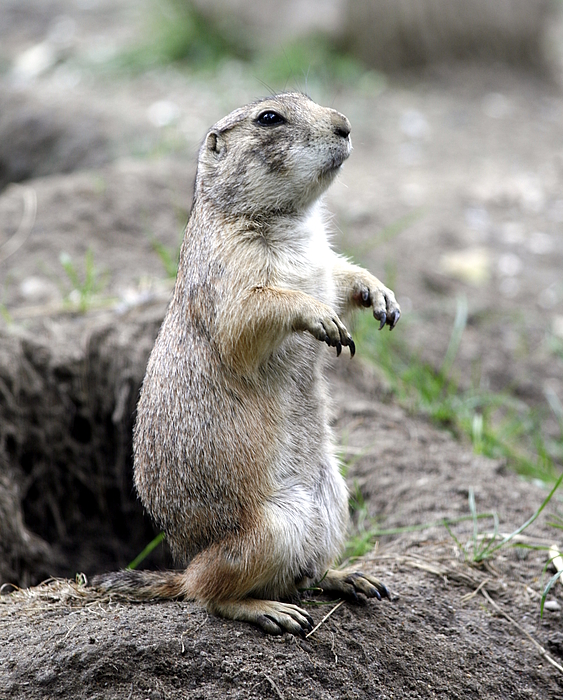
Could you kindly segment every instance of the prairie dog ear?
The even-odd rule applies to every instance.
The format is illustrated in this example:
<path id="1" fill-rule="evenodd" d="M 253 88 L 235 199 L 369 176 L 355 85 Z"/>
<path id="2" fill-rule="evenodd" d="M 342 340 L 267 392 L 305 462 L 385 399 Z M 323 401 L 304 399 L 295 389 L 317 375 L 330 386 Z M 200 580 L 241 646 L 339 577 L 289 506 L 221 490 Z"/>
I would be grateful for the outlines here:
<path id="1" fill-rule="evenodd" d="M 206 146 L 209 151 L 219 154 L 223 150 L 224 144 L 221 134 L 215 131 L 208 132 L 206 139 Z"/>

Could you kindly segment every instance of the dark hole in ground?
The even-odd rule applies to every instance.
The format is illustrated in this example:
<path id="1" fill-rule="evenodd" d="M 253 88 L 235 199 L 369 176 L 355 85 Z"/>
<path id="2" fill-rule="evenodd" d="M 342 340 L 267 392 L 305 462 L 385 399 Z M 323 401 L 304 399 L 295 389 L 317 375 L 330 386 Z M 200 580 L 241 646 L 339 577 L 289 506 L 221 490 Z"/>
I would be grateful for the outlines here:
<path id="1" fill-rule="evenodd" d="M 59 349 L 38 343 L 27 337 L 22 341 L 0 337 L 0 344 L 8 344 L 11 361 L 2 369 L 13 392 L 10 400 L 0 404 L 0 445 L 6 446 L 0 457 L 5 464 L 5 471 L 15 483 L 25 526 L 49 545 L 52 557 L 47 571 L 49 575 L 73 578 L 78 571 L 89 575 L 126 566 L 158 533 L 138 502 L 132 483 L 132 433 L 135 405 L 147 358 L 158 324 L 151 322 L 139 328 L 139 333 L 152 336 L 137 355 L 134 369 L 130 365 L 134 347 L 121 354 L 113 350 L 121 331 L 114 327 L 91 335 L 84 357 L 64 362 L 58 354 Z M 9 580 L 16 584 L 36 583 L 45 576 L 45 564 L 31 564 L 14 544 L 14 561 Z M 166 568 L 173 564 L 164 544 L 158 547 L 142 565 L 146 567 Z M 0 491 L 0 510 L 3 498 L 13 497 Z M 121 397 L 120 408 L 116 414 L 117 397 Z"/>

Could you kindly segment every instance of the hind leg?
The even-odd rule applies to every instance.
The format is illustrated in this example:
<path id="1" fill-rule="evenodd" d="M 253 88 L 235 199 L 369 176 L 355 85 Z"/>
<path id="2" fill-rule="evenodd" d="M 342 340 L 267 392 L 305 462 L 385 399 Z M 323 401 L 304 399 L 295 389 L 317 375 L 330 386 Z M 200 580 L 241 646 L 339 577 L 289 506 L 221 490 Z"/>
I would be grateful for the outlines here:
<path id="1" fill-rule="evenodd" d="M 312 628 L 312 618 L 308 613 L 294 604 L 278 602 L 277 598 L 290 599 L 297 597 L 297 591 L 289 562 L 284 560 L 276 549 L 266 527 L 259 532 L 247 533 L 211 546 L 194 557 L 183 575 L 185 584 L 184 589 L 186 596 L 203 604 L 213 614 L 229 619 L 246 621 L 255 624 L 268 633 L 277 635 L 287 632 L 302 636 Z"/>

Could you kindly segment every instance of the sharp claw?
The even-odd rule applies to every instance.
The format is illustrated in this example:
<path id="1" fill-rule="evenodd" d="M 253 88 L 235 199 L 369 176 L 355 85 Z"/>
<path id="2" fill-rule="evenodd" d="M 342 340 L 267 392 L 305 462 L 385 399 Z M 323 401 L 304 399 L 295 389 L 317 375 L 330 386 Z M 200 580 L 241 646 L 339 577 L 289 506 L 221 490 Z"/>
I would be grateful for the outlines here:
<path id="1" fill-rule="evenodd" d="M 390 595 L 388 590 L 385 586 L 385 585 L 380 583 L 380 585 L 379 592 L 381 597 L 386 598 L 390 600 Z"/>
<path id="2" fill-rule="evenodd" d="M 329 337 L 327 333 L 324 339 L 324 341 L 329 347 L 331 346 L 331 342 Z"/>
<path id="3" fill-rule="evenodd" d="M 353 342 L 352 338 L 349 338 L 349 343 L 348 343 L 350 351 L 350 356 L 353 357 L 354 357 L 355 353 L 356 350 L 354 340 Z"/>
<path id="4" fill-rule="evenodd" d="M 380 320 L 380 325 L 379 330 L 381 330 L 385 325 L 387 320 L 387 316 L 385 312 L 382 312 L 382 316 Z"/>
<path id="5" fill-rule="evenodd" d="M 381 601 L 381 595 L 379 591 L 374 586 L 374 597 L 379 601 Z"/>
<path id="6" fill-rule="evenodd" d="M 337 357 L 340 356 L 342 350 L 342 346 L 341 342 L 338 342 L 336 346 L 337 352 Z"/>
<path id="7" fill-rule="evenodd" d="M 390 326 L 390 330 L 392 330 L 397 324 L 399 320 L 401 315 L 399 311 L 396 311 L 393 313 L 393 317 L 392 322 Z"/>
<path id="8" fill-rule="evenodd" d="M 361 294 L 361 300 L 363 305 L 365 306 L 369 306 L 369 299 L 370 295 L 369 290 L 365 289 L 364 289 Z"/>

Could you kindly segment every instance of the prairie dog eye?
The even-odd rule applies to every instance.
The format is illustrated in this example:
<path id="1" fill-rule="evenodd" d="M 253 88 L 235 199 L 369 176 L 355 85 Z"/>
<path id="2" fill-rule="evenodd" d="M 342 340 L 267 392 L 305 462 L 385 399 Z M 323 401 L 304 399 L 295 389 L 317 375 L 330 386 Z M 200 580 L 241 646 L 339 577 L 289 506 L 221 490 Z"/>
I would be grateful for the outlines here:
<path id="1" fill-rule="evenodd" d="M 278 113 L 273 110 L 268 110 L 263 112 L 257 117 L 256 122 L 263 126 L 274 126 L 286 123 L 286 119 Z"/>

